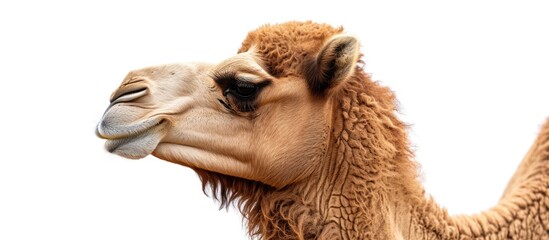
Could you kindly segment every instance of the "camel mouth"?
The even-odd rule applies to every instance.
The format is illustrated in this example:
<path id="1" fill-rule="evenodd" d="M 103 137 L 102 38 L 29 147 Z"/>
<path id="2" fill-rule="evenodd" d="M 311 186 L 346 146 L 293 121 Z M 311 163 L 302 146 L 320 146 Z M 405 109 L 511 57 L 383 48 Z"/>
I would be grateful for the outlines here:
<path id="1" fill-rule="evenodd" d="M 141 121 L 140 122 L 123 126 L 124 125 L 113 124 L 109 122 L 110 118 L 105 115 L 96 128 L 96 135 L 100 138 L 108 140 L 114 140 L 128 138 L 138 135 L 148 130 L 164 123 L 166 119 L 157 118 L 153 118 Z"/>
<path id="2" fill-rule="evenodd" d="M 122 137 L 108 139 L 105 143 L 105 149 L 109 152 L 126 158 L 133 159 L 138 159 L 143 158 L 152 153 L 155 149 L 159 143 L 162 137 L 162 130 L 166 124 L 163 119 L 156 124 L 140 132 Z"/>

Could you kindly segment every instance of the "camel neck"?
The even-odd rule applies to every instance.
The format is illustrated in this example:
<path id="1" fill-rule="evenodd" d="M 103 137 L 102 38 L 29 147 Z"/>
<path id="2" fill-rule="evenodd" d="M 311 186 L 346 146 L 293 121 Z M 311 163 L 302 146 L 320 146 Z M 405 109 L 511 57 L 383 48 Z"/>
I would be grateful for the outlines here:
<path id="1" fill-rule="evenodd" d="M 368 80 L 364 80 L 365 75 L 360 75 L 351 81 L 349 87 L 343 90 L 341 97 L 334 106 L 336 114 L 332 122 L 332 132 L 329 147 L 319 169 L 312 178 L 314 182 L 309 182 L 294 192 L 301 193 L 306 204 L 314 206 L 315 210 L 321 217 L 323 228 L 318 235 L 320 239 L 394 239 L 399 227 L 400 211 L 409 208 L 410 199 L 423 198 L 423 191 L 417 179 L 416 165 L 410 158 L 404 125 L 395 116 L 390 91 Z"/>
<path id="2" fill-rule="evenodd" d="M 325 166 L 332 170 L 325 170 L 315 178 L 320 180 L 316 186 L 305 194 L 304 199 L 311 200 L 319 213 L 323 227 L 319 234 L 317 239 L 393 239 L 397 228 L 397 221 L 399 217 L 396 211 L 406 204 L 395 200 L 395 193 L 404 192 L 400 186 L 388 187 L 393 181 L 382 176 L 380 172 L 366 170 L 346 161 L 330 166 Z M 332 150 L 333 158 L 339 155 Z M 372 165 L 379 164 L 375 162 L 371 162 Z"/>
<path id="3" fill-rule="evenodd" d="M 330 125 L 329 142 L 320 164 L 311 176 L 303 181 L 284 188 L 262 194 L 257 211 L 258 221 L 249 221 L 257 228 L 264 239 L 393 239 L 398 229 L 398 211 L 407 203 L 405 199 L 419 196 L 423 197 L 423 192 L 417 180 L 417 173 L 415 164 L 410 158 L 404 125 L 395 116 L 392 94 L 389 90 L 369 80 L 365 74 L 358 72 L 339 96 L 334 97 L 334 114 Z"/>
<path id="4" fill-rule="evenodd" d="M 263 190 L 254 200 L 257 205 L 250 205 L 247 217 L 263 239 L 541 239 L 549 230 L 549 181 L 546 176 L 549 171 L 546 162 L 549 157 L 547 137 L 538 139 L 531 157 L 518 172 L 521 177 L 515 177 L 500 203 L 492 209 L 473 216 L 450 216 L 431 199 L 426 197 L 418 178 L 417 167 L 409 150 L 405 127 L 395 116 L 390 91 L 362 77 L 351 80 L 348 88 L 344 89 L 338 104 L 334 104 L 334 113 L 328 147 L 320 165 L 308 179 L 282 189 Z"/>

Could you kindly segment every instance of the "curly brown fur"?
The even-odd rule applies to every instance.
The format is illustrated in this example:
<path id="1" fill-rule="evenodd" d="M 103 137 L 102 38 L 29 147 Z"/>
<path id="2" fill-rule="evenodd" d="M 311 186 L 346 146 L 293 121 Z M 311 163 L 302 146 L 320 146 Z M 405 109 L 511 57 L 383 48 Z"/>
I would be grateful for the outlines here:
<path id="1" fill-rule="evenodd" d="M 478 215 L 451 217 L 431 199 L 426 199 L 418 178 L 418 168 L 409 149 L 405 125 L 395 117 L 396 105 L 394 95 L 390 90 L 372 81 L 359 67 L 335 97 L 334 116 L 329 146 L 321 169 L 316 169 L 309 178 L 281 189 L 273 188 L 262 183 L 200 170 L 196 170 L 203 182 L 203 187 L 210 186 L 214 198 L 219 199 L 223 208 L 234 202 L 247 220 L 249 233 L 264 239 L 391 239 L 395 238 L 418 239 L 538 239 L 549 238 L 548 187 L 549 121 L 544 127 L 530 155 L 526 157 L 524 166 L 517 171 L 518 176 L 511 181 L 509 189 L 499 205 Z M 292 22 L 284 24 L 262 27 L 248 35 L 239 52 L 255 49 L 271 75 L 278 77 L 287 76 L 303 76 L 303 64 L 309 62 L 327 39 L 344 30 L 322 24 Z"/>
<path id="2" fill-rule="evenodd" d="M 195 169 L 203 182 L 203 187 L 210 186 L 213 197 L 219 200 L 222 207 L 228 207 L 233 201 L 243 214 L 248 223 L 248 230 L 251 235 L 258 235 L 265 239 L 316 239 L 323 235 L 328 239 L 338 238 L 345 239 L 369 235 L 363 230 L 369 229 L 373 235 L 386 223 L 372 210 L 380 210 L 386 202 L 388 197 L 398 194 L 409 195 L 421 194 L 422 190 L 414 185 L 417 174 L 415 163 L 408 160 L 411 154 L 408 150 L 403 124 L 394 115 L 395 106 L 393 93 L 389 89 L 378 85 L 359 69 L 340 95 L 340 114 L 336 118 L 339 123 L 334 126 L 331 147 L 335 150 L 326 158 L 327 166 L 331 165 L 348 172 L 338 178 L 331 176 L 333 169 L 321 169 L 326 173 L 318 173 L 320 179 L 333 182 L 312 182 L 298 183 L 282 189 L 276 189 L 257 182 Z M 339 207 L 345 216 L 345 211 L 356 211 L 360 208 L 370 212 L 372 219 L 358 218 L 353 220 L 357 227 L 353 235 L 343 237 L 339 226 L 329 225 L 334 221 L 344 221 L 340 219 L 331 219 L 326 216 L 334 213 L 322 212 L 319 205 L 311 200 L 315 194 L 302 189 L 329 188 L 333 195 L 330 199 L 324 199 L 334 209 Z M 316 175 L 307 181 L 318 179 Z M 359 197 L 354 200 L 353 195 Z"/>
<path id="3" fill-rule="evenodd" d="M 231 204 L 235 204 L 247 221 L 248 229 L 248 233 L 252 236 L 259 236 L 263 239 L 313 239 L 318 235 L 321 224 L 319 215 L 296 194 L 288 191 L 275 189 L 262 183 L 253 181 L 206 171 L 195 169 L 203 183 L 203 189 L 206 194 L 206 189 L 209 185 L 213 198 L 219 201 L 222 208 L 228 208 Z"/>
<path id="4" fill-rule="evenodd" d="M 257 52 L 264 62 L 266 67 L 271 75 L 277 77 L 302 74 L 300 64 L 310 57 L 317 53 L 325 40 L 334 35 L 343 31 L 343 28 L 334 28 L 326 24 L 312 24 L 310 21 L 305 24 L 298 22 L 289 22 L 284 24 L 272 25 L 266 25 L 256 30 L 249 33 L 238 52 L 244 52 L 252 48 Z"/>
<path id="5" fill-rule="evenodd" d="M 418 167 L 409 146 L 405 125 L 396 116 L 397 106 L 394 94 L 387 88 L 371 80 L 361 67 L 358 39 L 342 33 L 344 29 L 310 22 L 291 22 L 283 24 L 264 26 L 250 33 L 237 54 L 217 64 L 198 63 L 176 64 L 146 68 L 128 73 L 125 81 L 113 94 L 112 102 L 97 127 L 96 135 L 107 140 L 105 147 L 111 152 L 129 158 L 142 158 L 150 154 L 162 159 L 193 168 L 202 180 L 203 189 L 220 202 L 221 209 L 235 205 L 243 214 L 248 226 L 248 233 L 261 239 L 549 239 L 549 120 L 543 127 L 539 136 L 512 178 L 499 203 L 490 210 L 471 216 L 449 216 L 446 211 L 426 196 L 418 178 Z"/>

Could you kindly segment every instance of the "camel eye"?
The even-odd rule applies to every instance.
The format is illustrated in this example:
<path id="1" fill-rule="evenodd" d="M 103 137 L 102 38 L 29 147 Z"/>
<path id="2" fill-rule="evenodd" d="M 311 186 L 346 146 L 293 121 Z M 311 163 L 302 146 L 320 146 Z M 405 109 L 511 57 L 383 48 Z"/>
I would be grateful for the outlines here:
<path id="1" fill-rule="evenodd" d="M 258 89 L 259 88 L 255 85 L 250 83 L 244 82 L 238 81 L 240 82 L 236 82 L 233 86 L 228 89 L 230 93 L 234 94 L 236 97 L 244 99 L 249 99 L 255 96 Z"/>
<path id="2" fill-rule="evenodd" d="M 224 86 L 223 95 L 227 101 L 221 103 L 230 110 L 235 110 L 241 112 L 252 112 L 256 110 L 258 103 L 256 99 L 259 94 L 263 88 L 271 84 L 271 80 L 267 79 L 258 83 L 253 83 L 233 78 L 231 80 L 219 81 L 218 82 L 223 89 Z"/>

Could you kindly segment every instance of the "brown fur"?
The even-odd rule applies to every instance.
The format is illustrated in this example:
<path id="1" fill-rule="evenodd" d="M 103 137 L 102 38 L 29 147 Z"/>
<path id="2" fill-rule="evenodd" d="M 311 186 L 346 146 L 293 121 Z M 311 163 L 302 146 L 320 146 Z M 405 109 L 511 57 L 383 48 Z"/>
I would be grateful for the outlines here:
<path id="1" fill-rule="evenodd" d="M 348 168 L 356 172 L 355 177 L 363 177 L 367 179 L 358 179 L 357 186 L 340 186 L 344 188 L 361 186 L 362 190 L 372 192 L 360 194 L 366 196 L 376 194 L 393 194 L 391 193 L 381 193 L 378 188 L 373 189 L 361 182 L 371 181 L 398 187 L 388 190 L 409 195 L 408 189 L 419 189 L 414 185 L 417 175 L 415 163 L 408 160 L 411 154 L 408 150 L 403 124 L 397 120 L 394 114 L 394 96 L 390 90 L 373 82 L 361 70 L 357 72 L 347 87 L 341 95 L 341 106 L 342 114 L 336 118 L 346 126 L 339 126 L 333 132 L 333 145 L 339 146 L 332 158 L 326 161 L 339 161 L 334 165 L 348 164 Z M 261 183 L 201 170 L 195 169 L 203 182 L 203 187 L 210 186 L 214 198 L 220 200 L 221 206 L 228 207 L 231 202 L 235 202 L 248 222 L 248 230 L 251 235 L 260 235 L 266 239 L 296 239 L 313 239 L 319 235 L 324 224 L 312 203 L 308 203 L 308 199 L 304 199 L 300 191 L 302 186 L 289 186 L 283 189 L 276 189 Z M 346 159 L 338 158 L 337 155 L 347 155 L 353 157 Z M 360 123 L 359 119 L 366 120 Z M 377 201 L 382 199 L 373 199 Z"/>
<path id="2" fill-rule="evenodd" d="M 238 52 L 244 52 L 252 48 L 257 52 L 264 62 L 267 69 L 270 74 L 276 77 L 288 76 L 292 75 L 301 76 L 301 63 L 316 55 L 325 40 L 334 35 L 343 31 L 343 27 L 335 29 L 328 25 L 324 24 L 303 24 L 299 22 L 290 22 L 285 24 L 275 25 L 267 25 L 249 33 Z"/>
<path id="3" fill-rule="evenodd" d="M 220 200 L 221 206 L 228 207 L 233 201 L 241 211 L 248 223 L 248 232 L 263 239 L 380 239 L 393 238 L 396 230 L 387 217 L 396 215 L 395 211 L 409 211 L 409 232 L 403 236 L 410 239 L 459 239 L 500 237 L 494 239 L 505 239 L 519 233 L 509 230 L 502 234 L 505 225 L 510 225 L 512 221 L 497 222 L 490 230 L 482 230 L 491 214 L 503 211 L 501 205 L 482 216 L 452 218 L 432 201 L 424 198 L 424 192 L 417 179 L 417 164 L 413 161 L 406 135 L 406 127 L 394 114 L 396 107 L 394 95 L 390 90 L 370 80 L 359 67 L 336 98 L 334 124 L 330 142 L 331 153 L 326 153 L 325 165 L 336 166 L 347 174 L 343 180 L 334 178 L 335 169 L 317 170 L 315 175 L 309 179 L 278 190 L 262 183 L 202 170 L 196 170 L 203 182 L 203 187 L 211 186 L 213 197 Z M 302 76 L 300 63 L 307 62 L 319 49 L 320 44 L 333 35 L 342 32 L 342 28 L 334 29 L 326 25 L 291 23 L 263 27 L 249 34 L 239 52 L 255 47 L 272 75 L 279 77 L 291 75 Z M 339 198 L 320 198 L 315 190 L 330 191 Z M 540 215 L 541 211 L 525 209 L 527 214 Z M 536 231 L 533 236 L 548 236 L 546 231 Z M 536 199 L 548 201 L 546 193 L 542 191 L 542 197 Z M 326 209 L 316 203 L 328 204 L 331 210 Z M 527 231 L 528 226 L 518 224 L 518 228 Z M 517 206 L 510 211 L 520 211 L 521 207 Z M 548 130 L 547 123 L 545 129 L 545 135 L 549 135 Z M 398 205 L 393 209 L 389 209 L 392 204 Z M 544 152 L 549 151 L 546 142 Z M 549 221 L 538 221 L 539 225 Z M 347 218 L 355 213 L 354 219 Z"/>
<path id="4" fill-rule="evenodd" d="M 342 34 L 343 29 L 310 22 L 291 22 L 283 24 L 264 26 L 250 33 L 243 43 L 238 54 L 218 64 L 178 64 L 148 68 L 130 73 L 127 80 L 113 95 L 112 102 L 97 129 L 98 136 L 107 139 L 106 150 L 130 158 L 142 158 L 149 154 L 195 169 L 202 181 L 204 192 L 210 191 L 213 198 L 219 200 L 221 208 L 235 205 L 242 213 L 248 225 L 248 233 L 261 239 L 549 239 L 549 121 L 543 126 L 542 131 L 511 180 L 498 205 L 484 212 L 471 216 L 450 216 L 431 199 L 427 198 L 418 178 L 418 167 L 409 146 L 405 125 L 396 116 L 397 106 L 394 94 L 387 88 L 371 80 L 361 67 L 358 39 Z M 242 93 L 251 90 L 251 85 L 257 88 L 253 96 Z"/>

